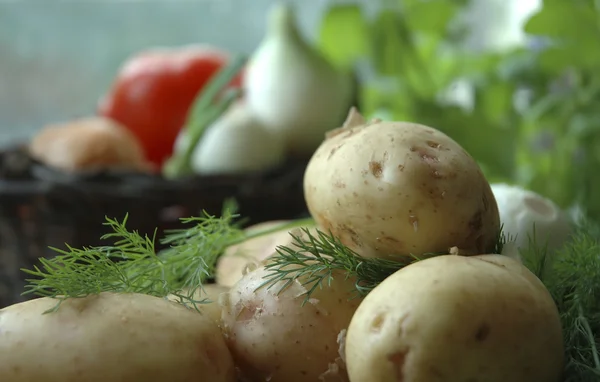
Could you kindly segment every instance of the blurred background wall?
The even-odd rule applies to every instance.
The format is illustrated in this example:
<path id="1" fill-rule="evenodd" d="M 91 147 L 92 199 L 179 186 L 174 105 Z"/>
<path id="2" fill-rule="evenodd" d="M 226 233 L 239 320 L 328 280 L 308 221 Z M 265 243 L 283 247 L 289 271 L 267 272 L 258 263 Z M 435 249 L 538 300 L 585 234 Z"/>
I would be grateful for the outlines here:
<path id="1" fill-rule="evenodd" d="M 229 50 L 250 53 L 263 36 L 266 10 L 274 0 L 142 0 L 138 1 L 90 0 L 36 0 L 0 1 L 0 145 L 26 137 L 45 123 L 92 113 L 98 98 L 107 88 L 120 63 L 129 55 L 141 49 L 156 45 L 173 45 L 202 42 L 214 44 Z M 478 50 L 496 44 L 509 44 L 520 38 L 518 31 L 507 26 L 518 23 L 519 15 L 537 4 L 537 0 L 475 0 L 467 15 L 477 29 L 469 43 Z M 333 1 L 321 0 L 296 0 L 301 26 L 309 37 L 315 37 L 321 13 Z M 373 7 L 382 5 L 378 0 L 362 0 L 364 4 Z"/>

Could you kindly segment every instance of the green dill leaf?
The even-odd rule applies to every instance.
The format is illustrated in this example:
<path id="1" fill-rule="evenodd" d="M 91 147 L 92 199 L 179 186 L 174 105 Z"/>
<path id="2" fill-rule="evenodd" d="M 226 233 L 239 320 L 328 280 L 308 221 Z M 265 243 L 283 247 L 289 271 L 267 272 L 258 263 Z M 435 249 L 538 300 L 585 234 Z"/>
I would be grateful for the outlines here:
<path id="1" fill-rule="evenodd" d="M 525 265 L 540 278 L 552 296 L 558 308 L 563 328 L 566 361 L 565 368 L 564 382 L 600 381 L 600 228 L 587 220 L 578 224 L 572 237 L 561 249 L 553 253 L 549 252 L 545 245 L 537 245 L 533 240 L 528 249 L 521 251 L 521 256 Z"/>
<path id="2" fill-rule="evenodd" d="M 60 301 L 69 298 L 78 298 L 103 292 L 128 293 L 139 293 L 162 297 L 172 295 L 193 304 L 201 301 L 194 300 L 194 295 L 206 280 L 213 275 L 217 260 L 227 247 L 243 238 L 245 233 L 232 221 L 238 216 L 230 211 L 224 211 L 223 216 L 219 218 L 203 212 L 202 216 L 182 219 L 182 224 L 192 226 L 167 233 L 162 243 L 168 244 L 169 248 L 159 253 L 155 251 L 155 234 L 151 237 L 126 229 L 127 216 L 121 221 L 107 217 L 105 224 L 112 231 L 101 239 L 114 241 L 112 245 L 78 249 L 68 246 L 66 250 L 52 248 L 58 254 L 51 259 L 41 258 L 39 266 L 34 266 L 33 270 L 21 270 L 34 278 L 28 278 L 24 294 L 33 294 L 38 296 L 55 298 Z"/>
<path id="3" fill-rule="evenodd" d="M 309 301 L 310 297 L 317 289 L 330 284 L 334 272 L 342 272 L 347 277 L 356 277 L 355 296 L 365 296 L 390 275 L 403 268 L 417 261 L 430 257 L 449 254 L 448 252 L 440 253 L 426 253 L 419 256 L 413 255 L 406 256 L 403 261 L 377 258 L 367 258 L 360 255 L 346 246 L 331 233 L 325 233 L 319 230 L 314 235 L 307 228 L 302 228 L 303 235 L 290 234 L 293 240 L 290 246 L 279 246 L 276 252 L 265 265 L 267 274 L 263 277 L 265 281 L 257 288 L 281 286 L 277 292 L 280 293 L 296 280 L 303 279 L 302 284 L 306 289 L 304 296 L 303 304 Z M 495 253 L 501 253 L 505 243 L 511 239 L 500 229 L 494 249 Z"/>
<path id="4" fill-rule="evenodd" d="M 504 231 L 503 224 L 502 224 L 498 233 L 496 241 L 492 252 L 495 254 L 501 254 L 503 251 L 505 245 L 509 242 L 513 241 L 515 239 L 510 235 L 506 234 Z"/>
<path id="5" fill-rule="evenodd" d="M 303 280 L 302 284 L 306 289 L 304 296 L 303 304 L 308 302 L 315 290 L 331 283 L 334 272 L 340 271 L 347 277 L 356 277 L 355 290 L 357 296 L 363 296 L 367 294 L 386 278 L 405 266 L 419 260 L 415 257 L 407 256 L 405 261 L 398 261 L 375 258 L 365 258 L 343 244 L 333 235 L 317 230 L 315 235 L 306 228 L 302 228 L 303 236 L 291 233 L 293 240 L 290 246 L 278 246 L 276 254 L 272 256 L 265 265 L 267 273 L 264 277 L 264 282 L 256 289 L 267 288 L 282 285 L 277 292 L 280 293 L 296 280 Z"/>
<path id="6" fill-rule="evenodd" d="M 216 218 L 205 213 L 203 217 L 181 219 L 184 224 L 194 224 L 188 229 L 170 231 L 161 242 L 170 245 L 170 248 L 161 253 L 160 257 L 167 260 L 171 266 L 168 279 L 174 280 L 173 284 L 169 289 L 188 289 L 191 296 L 204 284 L 206 280 L 214 275 L 217 261 L 227 247 L 245 236 L 241 228 L 232 221 L 238 216 L 227 212 L 220 218 Z"/>
<path id="7" fill-rule="evenodd" d="M 51 259 L 41 258 L 38 265 L 30 269 L 21 269 L 29 276 L 24 294 L 54 298 L 59 302 L 52 311 L 57 309 L 61 301 L 70 298 L 80 298 L 103 292 L 146 294 L 159 297 L 171 297 L 185 305 L 194 305 L 210 302 L 206 299 L 197 297 L 204 295 L 203 284 L 214 275 L 217 261 L 227 248 L 253 238 L 296 227 L 314 225 L 313 219 L 301 219 L 255 232 L 247 232 L 242 229 L 243 220 L 235 213 L 238 206 L 234 199 L 229 199 L 224 204 L 221 217 L 216 217 L 204 212 L 200 216 L 180 219 L 184 228 L 166 231 L 160 242 L 169 247 L 159 253 L 155 252 L 156 230 L 151 237 L 127 229 L 127 214 L 121 221 L 107 217 L 104 224 L 111 231 L 101 239 L 113 242 L 109 245 L 77 249 L 67 245 L 66 250 L 51 248 L 58 254 Z"/>

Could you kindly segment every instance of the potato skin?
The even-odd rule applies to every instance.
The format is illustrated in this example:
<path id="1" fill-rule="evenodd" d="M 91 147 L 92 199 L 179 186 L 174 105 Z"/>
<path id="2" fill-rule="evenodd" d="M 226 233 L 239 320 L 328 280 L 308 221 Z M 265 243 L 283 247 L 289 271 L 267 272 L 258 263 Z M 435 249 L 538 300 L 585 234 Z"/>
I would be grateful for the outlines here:
<path id="1" fill-rule="evenodd" d="M 212 320 L 171 301 L 146 295 L 102 293 L 84 298 L 65 300 L 58 311 L 44 315 L 42 313 L 56 305 L 56 300 L 42 298 L 14 305 L 0 310 L 0 374 L 2 382 L 131 382 L 135 381 L 154 382 L 195 382 L 201 380 L 219 382 L 236 382 L 234 365 L 218 327 Z"/>
<path id="2" fill-rule="evenodd" d="M 366 257 L 399 258 L 410 254 L 419 255 L 429 252 L 447 252 L 452 246 L 476 254 L 492 252 L 500 229 L 498 208 L 489 184 L 474 159 L 458 144 L 446 135 L 435 129 L 414 123 L 375 121 L 353 127 L 347 126 L 334 132 L 322 143 L 309 162 L 304 179 L 304 192 L 308 208 L 318 225 L 337 236 L 346 245 Z"/>
<path id="3" fill-rule="evenodd" d="M 293 382 L 307 382 L 320 381 L 319 377 L 323 375 L 325 381 L 347 381 L 347 375 L 344 369 L 332 374 L 327 372 L 330 365 L 339 363 L 340 359 L 338 337 L 341 331 L 346 329 L 355 310 L 362 300 L 358 297 L 353 299 L 354 279 L 346 279 L 345 274 L 335 273 L 330 286 L 325 285 L 313 293 L 310 302 L 302 306 L 304 287 L 300 284 L 304 279 L 295 282 L 277 296 L 283 284 L 279 282 L 270 289 L 265 287 L 256 290 L 264 281 L 264 277 L 267 273 L 264 267 L 260 267 L 245 275 L 230 291 L 229 299 L 225 298 L 223 310 L 223 329 L 225 337 L 237 366 L 241 369 L 242 374 L 248 381 Z"/>
<path id="4" fill-rule="evenodd" d="M 266 235 L 250 239 L 240 244 L 228 248 L 218 261 L 215 276 L 216 283 L 224 286 L 231 287 L 241 279 L 247 266 L 252 265 L 259 265 L 269 257 L 276 253 L 276 248 L 280 246 L 291 246 L 294 241 L 290 233 L 303 237 L 304 235 L 300 228 L 295 228 L 291 229 L 282 229 Z M 283 221 L 269 221 L 256 224 L 245 229 L 247 233 L 254 233 L 275 228 L 291 222 L 292 221 L 281 220 Z M 316 233 L 315 227 L 304 227 L 309 229 L 311 232 Z"/>
<path id="5" fill-rule="evenodd" d="M 551 297 L 539 279 L 517 261 L 502 255 L 485 255 L 469 257 L 449 255 L 419 261 L 400 270 L 384 281 L 366 297 L 356 312 L 348 329 L 346 341 L 346 362 L 351 381 L 390 382 L 394 381 L 415 382 L 559 382 L 563 364 L 563 341 L 558 311 Z"/>
<path id="6" fill-rule="evenodd" d="M 242 278 L 244 270 L 248 264 L 259 263 L 275 253 L 276 247 L 280 245 L 287 245 L 291 240 L 288 230 L 283 230 L 248 240 L 240 244 L 235 245 L 228 248 L 223 255 L 219 258 L 215 274 L 216 283 L 224 286 L 231 287 Z M 254 233 L 263 230 L 271 229 L 290 222 L 282 220 L 264 222 L 253 225 L 244 230 L 248 233 Z"/>
<path id="7" fill-rule="evenodd" d="M 62 170 L 75 172 L 85 170 L 120 168 L 141 171 L 151 171 L 151 166 L 146 160 L 143 147 L 135 135 L 122 125 L 113 120 L 97 116 L 90 116 L 65 122 L 47 125 L 40 130 L 32 139 L 28 148 L 31 155 L 45 164 Z"/>
<path id="8" fill-rule="evenodd" d="M 202 288 L 195 291 L 193 298 L 196 300 L 201 300 L 208 299 L 209 301 L 205 303 L 201 303 L 197 304 L 198 310 L 219 324 L 221 320 L 221 316 L 222 308 L 219 302 L 220 295 L 228 292 L 230 288 L 217 284 L 205 284 Z M 172 301 L 179 302 L 181 298 L 169 294 L 168 299 Z M 180 293 L 186 295 L 188 292 L 187 290 Z"/>

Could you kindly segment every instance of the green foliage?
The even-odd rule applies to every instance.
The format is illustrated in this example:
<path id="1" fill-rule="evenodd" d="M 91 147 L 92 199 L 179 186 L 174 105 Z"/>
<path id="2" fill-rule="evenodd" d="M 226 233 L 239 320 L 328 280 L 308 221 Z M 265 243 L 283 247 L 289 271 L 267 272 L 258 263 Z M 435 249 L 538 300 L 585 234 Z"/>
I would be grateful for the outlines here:
<path id="1" fill-rule="evenodd" d="M 600 226 L 586 221 L 578 225 L 574 235 L 562 249 L 552 255 L 532 242 L 529 250 L 521 252 L 522 260 L 543 282 L 557 304 L 562 324 L 565 349 L 565 369 L 564 382 L 591 382 L 600 380 L 600 341 L 598 337 L 600 330 L 600 245 Z"/>
<path id="2" fill-rule="evenodd" d="M 534 38 L 530 45 L 502 51 L 475 53 L 465 48 L 464 38 L 465 26 L 458 17 L 469 1 L 433 0 L 403 0 L 399 6 L 382 6 L 376 14 L 358 21 L 360 5 L 353 6 L 353 18 L 330 17 L 340 11 L 333 5 L 323 20 L 323 29 L 329 32 L 321 35 L 320 46 L 326 53 L 333 46 L 337 57 L 345 57 L 344 66 L 350 65 L 350 57 L 354 57 L 354 63 L 367 61 L 376 75 L 361 78 L 361 111 L 368 116 L 383 114 L 397 120 L 407 120 L 433 126 L 449 134 L 478 160 L 490 181 L 503 181 L 518 184 L 549 197 L 563 207 L 579 204 L 590 217 L 600 221 L 600 199 L 594 196 L 600 192 L 600 118 L 600 73 L 595 68 L 600 67 L 600 13 L 594 0 L 545 0 L 542 8 L 527 21 L 523 29 Z M 442 96 L 458 79 L 471 85 L 471 106 L 444 101 Z"/>
<path id="3" fill-rule="evenodd" d="M 407 256 L 404 262 L 385 259 L 363 257 L 344 245 L 340 240 L 331 234 L 327 234 L 319 230 L 314 234 L 304 227 L 302 231 L 307 238 L 303 239 L 300 235 L 291 234 L 293 239 L 292 247 L 279 246 L 277 252 L 265 266 L 267 273 L 265 280 L 257 289 L 265 287 L 269 289 L 275 286 L 281 286 L 275 293 L 280 293 L 295 281 L 303 279 L 302 284 L 306 289 L 304 296 L 303 304 L 309 301 L 313 293 L 325 285 L 329 285 L 336 271 L 343 275 L 356 278 L 355 287 L 356 295 L 365 296 L 386 278 L 400 269 L 421 259 L 415 256 Z M 437 254 L 429 254 L 433 256 Z"/>
<path id="4" fill-rule="evenodd" d="M 319 40 L 320 44 L 319 48 L 324 52 L 329 60 L 338 65 L 345 68 L 351 67 L 356 59 L 366 54 L 368 48 L 368 43 L 365 37 L 367 32 L 368 25 L 365 21 L 362 9 L 356 5 L 341 5 L 330 9 L 325 15 L 321 27 Z M 339 38 L 340 34 L 345 35 L 344 39 Z"/>
<path id="5" fill-rule="evenodd" d="M 40 265 L 31 270 L 23 269 L 31 277 L 24 293 L 39 296 L 56 298 L 58 307 L 61 301 L 67 298 L 79 298 L 103 292 L 128 293 L 138 293 L 161 297 L 174 294 L 184 301 L 192 303 L 205 302 L 193 300 L 194 293 L 201 288 L 206 279 L 214 275 L 217 259 L 227 246 L 244 239 L 244 233 L 232 220 L 238 216 L 226 209 L 222 217 L 217 217 L 206 214 L 188 219 L 182 219 L 182 223 L 192 225 L 184 229 L 170 232 L 162 241 L 171 246 L 161 254 L 155 251 L 155 237 L 149 237 L 127 229 L 127 216 L 121 221 L 107 217 L 105 225 L 113 231 L 101 238 L 111 244 L 98 247 L 75 248 L 68 246 L 67 250 L 54 249 L 58 255 L 52 258 L 40 258 Z"/>

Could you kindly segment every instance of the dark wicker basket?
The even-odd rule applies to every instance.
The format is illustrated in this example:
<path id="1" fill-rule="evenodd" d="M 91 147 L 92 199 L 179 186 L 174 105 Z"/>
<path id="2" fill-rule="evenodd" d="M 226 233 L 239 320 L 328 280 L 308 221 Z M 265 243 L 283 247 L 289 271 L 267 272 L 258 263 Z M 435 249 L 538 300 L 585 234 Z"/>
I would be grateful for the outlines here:
<path id="1" fill-rule="evenodd" d="M 40 257 L 48 257 L 56 254 L 47 247 L 65 248 L 65 243 L 75 247 L 99 245 L 104 244 L 98 239 L 106 232 L 103 224 L 106 216 L 121 219 L 128 212 L 128 228 L 137 230 L 143 234 L 152 234 L 157 227 L 160 232 L 165 230 L 182 227 L 179 218 L 193 216 L 204 210 L 213 215 L 220 215 L 225 199 L 234 198 L 239 206 L 239 212 L 249 224 L 278 219 L 293 219 L 307 214 L 303 195 L 302 180 L 306 162 L 293 162 L 271 172 L 238 176 L 219 176 L 191 178 L 168 182 L 159 176 L 118 172 L 97 172 L 73 175 L 53 170 L 31 159 L 22 147 L 0 151 L 0 308 L 32 297 L 21 296 L 26 276 L 20 269 L 25 268 L 31 269 Z"/>

